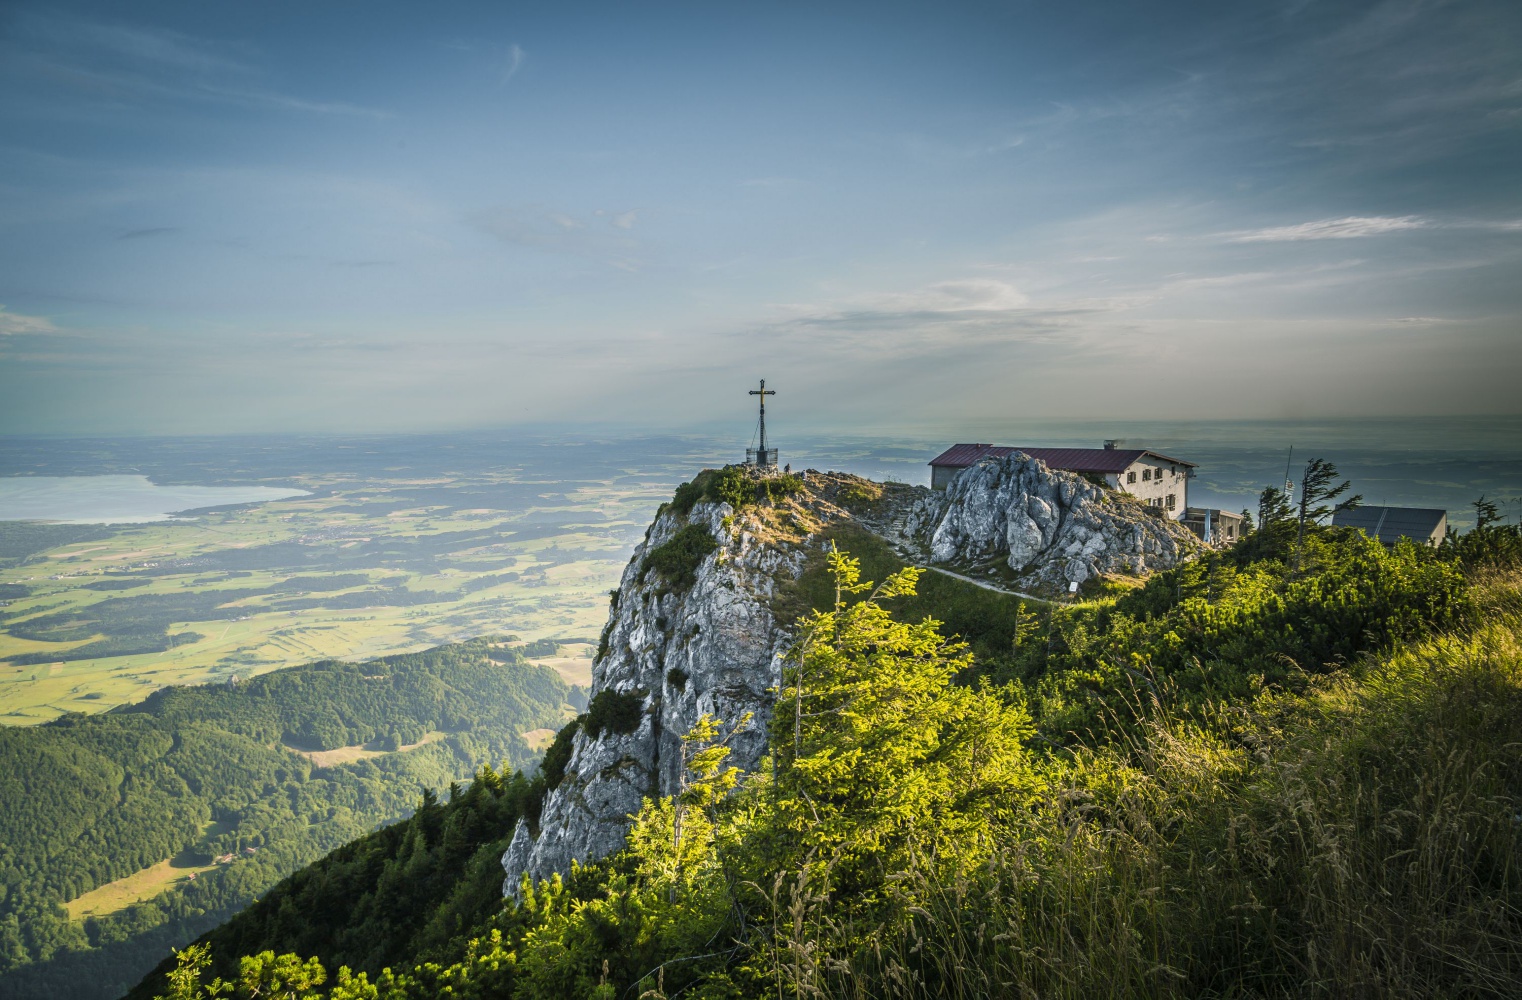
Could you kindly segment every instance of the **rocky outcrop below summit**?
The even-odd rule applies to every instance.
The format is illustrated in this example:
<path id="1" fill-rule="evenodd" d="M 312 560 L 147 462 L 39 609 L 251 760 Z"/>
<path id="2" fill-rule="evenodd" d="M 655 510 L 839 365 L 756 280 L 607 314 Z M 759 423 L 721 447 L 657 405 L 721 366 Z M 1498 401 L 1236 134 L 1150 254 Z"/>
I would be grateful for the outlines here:
<path id="1" fill-rule="evenodd" d="M 564 778 L 546 799 L 534 837 L 527 821 L 520 822 L 504 860 L 506 894 L 515 895 L 524 872 L 537 880 L 568 871 L 573 859 L 585 864 L 621 849 L 630 820 L 645 797 L 672 795 L 679 790 L 681 760 L 680 739 L 706 712 L 730 727 L 750 713 L 750 724 L 731 738 L 732 764 L 751 771 L 765 752 L 765 728 L 770 715 L 770 690 L 780 684 L 780 658 L 788 637 L 771 612 L 769 602 L 779 580 L 796 576 L 805 564 L 803 548 L 755 533 L 762 526 L 752 518 L 737 517 L 728 503 L 697 503 L 687 515 L 663 508 L 625 569 L 593 671 L 593 699 L 608 691 L 639 711 L 632 728 L 604 727 L 593 736 L 584 728 L 576 733 Z M 694 528 L 706 533 L 717 546 L 698 560 L 686 587 L 647 565 L 648 556 L 672 542 L 690 544 Z"/>
<path id="2" fill-rule="evenodd" d="M 884 533 L 930 565 L 958 569 L 1014 587 L 1052 593 L 1068 590 L 1068 585 L 1111 575 L 1136 575 L 1172 567 L 1199 550 L 1193 535 L 1179 523 L 1148 508 L 1134 497 L 1105 488 L 1072 473 L 1051 470 L 1041 461 L 1017 452 L 1001 459 L 988 458 L 961 472 L 942 494 L 926 490 L 906 501 Z"/>
<path id="3" fill-rule="evenodd" d="M 537 881 L 621 850 L 631 821 L 645 798 L 671 796 L 681 788 L 681 739 L 705 713 L 731 728 L 749 714 L 750 723 L 730 738 L 731 763 L 750 772 L 766 754 L 765 736 L 792 622 L 777 620 L 778 590 L 799 577 L 826 544 L 826 528 L 848 520 L 894 544 L 906 560 L 972 575 L 998 586 L 1054 593 L 1106 574 L 1135 574 L 1171 567 L 1195 551 L 1191 535 L 1175 522 L 1148 512 L 1141 503 L 1019 454 L 966 469 L 944 494 L 901 484 L 878 484 L 852 476 L 810 471 L 778 502 L 761 481 L 747 479 L 735 499 L 741 511 L 690 483 L 658 515 L 624 571 L 593 668 L 592 703 L 573 739 L 563 777 L 548 794 L 537 822 L 520 821 L 503 860 L 506 895 L 517 895 L 525 873 Z M 678 502 L 689 489 L 686 511 Z M 749 504 L 750 489 L 762 500 Z"/>

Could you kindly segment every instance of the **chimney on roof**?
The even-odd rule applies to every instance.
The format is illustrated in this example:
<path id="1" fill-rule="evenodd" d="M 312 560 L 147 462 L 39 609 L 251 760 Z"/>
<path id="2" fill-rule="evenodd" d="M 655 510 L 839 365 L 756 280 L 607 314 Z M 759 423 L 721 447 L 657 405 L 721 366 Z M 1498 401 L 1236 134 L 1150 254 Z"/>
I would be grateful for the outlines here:
<path id="1" fill-rule="evenodd" d="M 1116 450 L 1120 445 L 1124 444 L 1124 441 L 1119 439 L 1108 439 L 1103 442 L 1103 450 Z"/>

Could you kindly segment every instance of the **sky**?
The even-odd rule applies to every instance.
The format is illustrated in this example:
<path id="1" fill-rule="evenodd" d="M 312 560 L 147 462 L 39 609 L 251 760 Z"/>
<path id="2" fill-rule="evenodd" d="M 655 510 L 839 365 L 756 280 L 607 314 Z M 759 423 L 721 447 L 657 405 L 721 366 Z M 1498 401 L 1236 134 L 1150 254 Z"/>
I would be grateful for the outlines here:
<path id="1" fill-rule="evenodd" d="M 1443 2 L 739 3 L 83 3 L 0 0 L 0 434 L 106 434 L 408 431 L 586 422 L 635 430 L 701 428 L 750 412 L 756 379 L 767 378 L 774 418 L 816 431 L 878 428 L 972 437 L 1013 420 L 1230 420 L 1522 414 L 1522 7 L 1513 0 Z"/>

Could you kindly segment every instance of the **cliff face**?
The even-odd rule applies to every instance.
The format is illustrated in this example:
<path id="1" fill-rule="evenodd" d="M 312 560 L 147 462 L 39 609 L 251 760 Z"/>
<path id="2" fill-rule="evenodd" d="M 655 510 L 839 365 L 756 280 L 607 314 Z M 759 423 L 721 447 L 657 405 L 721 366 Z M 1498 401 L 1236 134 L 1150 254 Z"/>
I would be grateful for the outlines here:
<path id="1" fill-rule="evenodd" d="M 537 880 L 617 852 L 644 797 L 673 795 L 680 789 L 681 737 L 707 712 L 730 727 L 750 712 L 750 725 L 732 739 L 731 763 L 749 772 L 765 755 L 765 734 L 792 622 L 777 622 L 770 606 L 780 583 L 797 578 L 826 542 L 820 533 L 833 523 L 851 519 L 894 544 L 908 560 L 994 580 L 1003 585 L 1057 592 L 1101 574 L 1136 574 L 1172 566 L 1195 550 L 1186 528 L 1151 514 L 1138 502 L 1017 455 L 966 469 L 945 494 L 899 484 L 875 484 L 850 476 L 807 472 L 803 490 L 773 507 L 735 509 L 723 502 L 698 502 L 685 517 L 669 505 L 658 515 L 625 571 L 593 671 L 593 715 L 599 698 L 617 696 L 627 711 L 619 725 L 577 731 L 564 778 L 544 802 L 536 837 L 527 821 L 520 822 L 503 860 L 507 895 L 516 895 L 525 872 Z M 685 548 L 693 557 L 675 571 L 658 569 L 661 548 Z"/>
<path id="2" fill-rule="evenodd" d="M 548 795 L 535 839 L 522 821 L 504 858 L 507 894 L 516 894 L 524 871 L 537 879 L 568 871 L 572 858 L 586 863 L 622 848 L 630 814 L 637 813 L 644 797 L 673 795 L 679 788 L 680 738 L 707 712 L 731 727 L 747 713 L 754 714 L 748 727 L 733 737 L 731 763 L 749 771 L 765 752 L 765 728 L 771 712 L 768 690 L 780 684 L 780 656 L 787 638 L 767 605 L 779 580 L 799 574 L 805 559 L 803 547 L 753 533 L 760 525 L 751 518 L 736 518 L 728 503 L 698 503 L 686 518 L 668 511 L 658 516 L 624 572 L 603 648 L 593 666 L 593 697 L 608 691 L 639 699 L 638 726 L 625 733 L 604 727 L 596 737 L 578 731 L 563 781 Z M 701 526 L 719 545 L 697 564 L 694 582 L 682 589 L 658 571 L 646 571 L 646 557 L 689 526 Z"/>

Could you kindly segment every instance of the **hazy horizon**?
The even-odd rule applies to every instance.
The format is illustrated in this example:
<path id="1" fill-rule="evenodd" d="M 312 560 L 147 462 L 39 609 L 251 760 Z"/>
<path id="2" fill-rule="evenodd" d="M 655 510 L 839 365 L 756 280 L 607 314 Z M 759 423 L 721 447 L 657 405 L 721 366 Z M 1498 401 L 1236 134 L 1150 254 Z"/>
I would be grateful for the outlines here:
<path id="1" fill-rule="evenodd" d="M 534 11 L 484 4 L 187 5 L 19 1 L 0 13 L 0 425 L 14 435 L 414 431 L 587 422 L 663 431 L 744 419 L 756 378 L 778 389 L 777 408 L 816 432 L 878 431 L 976 436 L 1025 420 L 1251 420 L 1522 414 L 1522 7 L 1494 0 L 1222 5 L 850 4 L 751 7 L 586 4 Z"/>
<path id="2" fill-rule="evenodd" d="M 1093 447 L 1106 438 L 1122 438 L 1127 446 L 1151 448 L 1198 465 L 1188 503 L 1229 509 L 1254 508 L 1261 489 L 1282 481 L 1293 448 L 1292 477 L 1313 457 L 1332 460 L 1368 503 L 1444 508 L 1456 527 L 1472 524 L 1472 502 L 1482 494 L 1500 503 L 1508 519 L 1522 515 L 1522 418 L 1364 419 L 1310 421 L 1088 422 L 1028 421 L 974 429 L 987 432 L 937 436 L 932 433 L 820 433 L 781 409 L 769 423 L 770 440 L 795 471 L 811 467 L 928 486 L 928 460 L 955 441 L 981 440 L 1010 445 Z M 79 438 L 0 436 L 0 476 L 82 476 L 131 473 L 148 476 L 155 484 L 299 484 L 314 474 L 365 477 L 380 469 L 409 478 L 506 473 L 543 481 L 643 477 L 663 496 L 699 469 L 740 460 L 755 428 L 742 417 L 674 433 L 633 433 L 617 427 L 590 424 L 406 434 L 289 434 Z"/>

